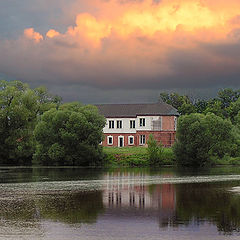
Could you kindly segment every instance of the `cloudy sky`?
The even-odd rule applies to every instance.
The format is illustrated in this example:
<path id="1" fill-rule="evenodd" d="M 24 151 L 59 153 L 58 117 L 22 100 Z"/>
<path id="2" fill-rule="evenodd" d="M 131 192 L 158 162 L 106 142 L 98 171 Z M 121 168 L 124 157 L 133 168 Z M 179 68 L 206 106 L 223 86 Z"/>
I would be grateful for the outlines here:
<path id="1" fill-rule="evenodd" d="M 240 88 L 240 0 L 88 0 L 0 0 L 0 79 L 17 79 L 29 83 L 32 87 L 44 85 L 52 92 L 61 95 L 65 101 L 77 100 L 84 103 L 135 102 L 147 102 L 156 101 L 160 91 L 166 90 L 184 92 L 197 97 L 211 95 L 221 88 L 227 87 Z"/>

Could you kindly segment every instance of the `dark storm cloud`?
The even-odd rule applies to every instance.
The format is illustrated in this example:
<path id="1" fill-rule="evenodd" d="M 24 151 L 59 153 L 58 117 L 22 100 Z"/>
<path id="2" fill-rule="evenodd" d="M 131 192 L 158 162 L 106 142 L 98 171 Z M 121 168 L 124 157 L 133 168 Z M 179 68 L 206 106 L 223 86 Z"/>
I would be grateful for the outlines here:
<path id="1" fill-rule="evenodd" d="M 132 98 L 136 101 L 151 101 L 156 99 L 159 91 L 169 89 L 201 89 L 234 86 L 239 88 L 240 66 L 240 16 L 234 12 L 226 21 L 227 28 L 215 25 L 218 20 L 210 18 L 216 13 L 192 1 L 193 11 L 209 18 L 204 24 L 209 24 L 210 20 L 214 22 L 212 26 L 205 27 L 200 21 L 189 23 L 185 18 L 179 19 L 178 10 L 195 15 L 188 12 L 188 4 L 181 6 L 174 6 L 174 10 L 171 14 L 170 23 L 164 20 L 162 24 L 158 24 L 161 4 L 168 9 L 168 5 L 178 1 L 172 0 L 156 1 L 146 0 L 110 1 L 91 0 L 92 5 L 80 0 L 23 0 L 21 1 L 13 0 L 0 3 L 0 54 L 0 71 L 1 75 L 29 82 L 32 86 L 45 85 L 52 91 L 63 96 L 65 100 L 80 100 L 87 103 L 96 102 L 127 101 Z M 46 33 L 53 25 L 55 30 L 54 36 L 47 37 Z M 28 35 L 23 33 L 25 28 L 33 28 Z M 133 18 L 128 14 L 126 18 L 121 17 L 128 11 L 135 17 Z M 141 24 L 134 22 L 138 17 Z M 77 13 L 79 13 L 76 22 L 75 19 Z M 169 14 L 167 9 L 165 14 Z M 144 28 L 140 28 L 143 24 Z"/>

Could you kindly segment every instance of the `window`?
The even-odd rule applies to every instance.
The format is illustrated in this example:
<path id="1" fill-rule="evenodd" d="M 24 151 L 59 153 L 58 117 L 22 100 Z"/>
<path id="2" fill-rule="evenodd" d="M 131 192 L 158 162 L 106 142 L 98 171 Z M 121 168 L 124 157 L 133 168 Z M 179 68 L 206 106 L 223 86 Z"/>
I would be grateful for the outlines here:
<path id="1" fill-rule="evenodd" d="M 176 132 L 177 128 L 177 117 L 174 117 L 174 129 Z"/>
<path id="2" fill-rule="evenodd" d="M 156 120 L 152 120 L 152 130 L 155 131 L 161 131 L 162 129 L 162 118 L 160 117 Z"/>
<path id="3" fill-rule="evenodd" d="M 140 127 L 145 127 L 145 118 L 140 118 Z"/>
<path id="4" fill-rule="evenodd" d="M 128 139 L 128 144 L 130 145 L 134 145 L 134 137 L 133 136 L 129 136 Z"/>
<path id="5" fill-rule="evenodd" d="M 107 140 L 108 145 L 113 145 L 113 137 L 111 136 L 109 136 L 108 135 Z"/>
<path id="6" fill-rule="evenodd" d="M 122 128 L 122 120 L 118 120 L 117 123 L 117 128 Z"/>
<path id="7" fill-rule="evenodd" d="M 112 129 L 114 128 L 114 122 L 115 121 L 111 120 L 109 122 L 109 128 Z"/>
<path id="8" fill-rule="evenodd" d="M 140 145 L 145 145 L 146 141 L 146 139 L 145 135 L 140 135 Z"/>
<path id="9" fill-rule="evenodd" d="M 135 120 L 130 120 L 130 129 L 134 129 L 135 127 Z"/>

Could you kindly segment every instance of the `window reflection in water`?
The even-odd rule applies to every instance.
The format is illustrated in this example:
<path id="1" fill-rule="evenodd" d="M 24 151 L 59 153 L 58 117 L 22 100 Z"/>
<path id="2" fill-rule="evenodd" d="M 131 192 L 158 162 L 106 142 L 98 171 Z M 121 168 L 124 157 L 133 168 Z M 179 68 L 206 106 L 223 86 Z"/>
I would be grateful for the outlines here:
<path id="1" fill-rule="evenodd" d="M 108 181 L 106 187 L 103 191 L 103 202 L 105 207 L 113 208 L 117 208 L 121 207 L 124 208 L 128 207 L 132 207 L 140 209 L 161 209 L 170 210 L 174 211 L 176 204 L 176 193 L 174 184 L 150 185 L 146 185 L 144 179 L 145 181 L 145 175 L 141 173 L 124 173 L 118 172 L 116 173 L 107 173 L 104 178 Z"/>

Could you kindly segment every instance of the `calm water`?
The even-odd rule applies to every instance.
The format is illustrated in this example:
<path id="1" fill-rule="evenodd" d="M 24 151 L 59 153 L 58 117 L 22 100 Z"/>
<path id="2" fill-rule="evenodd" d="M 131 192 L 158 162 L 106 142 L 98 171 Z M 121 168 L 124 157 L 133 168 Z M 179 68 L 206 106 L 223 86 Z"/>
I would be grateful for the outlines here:
<path id="1" fill-rule="evenodd" d="M 199 172 L 188 170 L 182 171 L 169 168 L 159 170 L 143 169 L 116 169 L 112 170 L 102 169 L 60 168 L 7 168 L 0 168 L 0 239 L 33 239 L 70 240 L 74 239 L 93 240 L 104 239 L 127 240 L 147 239 L 188 240 L 240 239 L 240 187 L 240 168 L 215 168 L 208 171 Z"/>

